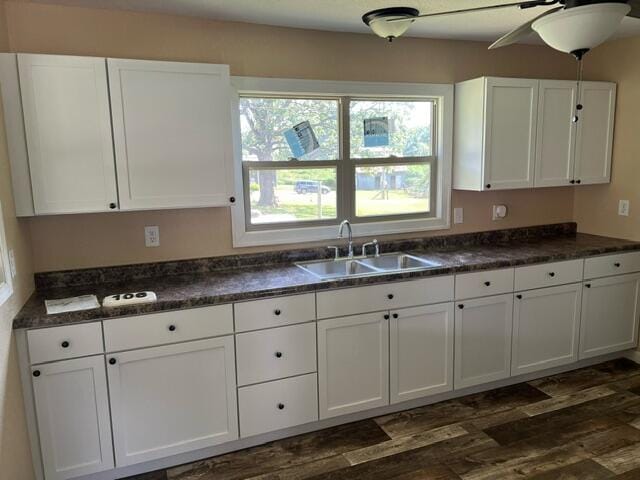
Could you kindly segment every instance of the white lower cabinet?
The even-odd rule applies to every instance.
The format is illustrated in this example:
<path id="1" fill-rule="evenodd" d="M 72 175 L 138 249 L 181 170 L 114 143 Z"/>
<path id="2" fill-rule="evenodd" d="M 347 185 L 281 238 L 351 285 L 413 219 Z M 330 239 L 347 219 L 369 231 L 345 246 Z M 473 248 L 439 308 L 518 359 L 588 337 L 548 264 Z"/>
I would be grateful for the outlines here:
<path id="1" fill-rule="evenodd" d="M 116 463 L 119 467 L 169 456 L 238 439 L 236 386 L 233 336 L 227 336 L 159 347 L 136 350 L 107 355 Z"/>
<path id="2" fill-rule="evenodd" d="M 33 388 L 44 471 L 47 480 L 59 480 L 108 470 L 114 467 L 105 368 L 103 354 L 79 359 L 66 360 L 32 367 Z"/>
<path id="3" fill-rule="evenodd" d="M 323 419 L 383 406 L 389 404 L 389 332 L 388 313 L 381 312 L 318 321 L 318 360 L 319 404 L 320 419 Z"/>
<path id="4" fill-rule="evenodd" d="M 396 403 L 452 390 L 453 385 L 454 313 L 453 302 L 391 311 L 390 327 L 390 403 Z"/>
<path id="5" fill-rule="evenodd" d="M 311 422 L 318 420 L 317 374 L 313 373 L 305 375 L 239 388 L 239 403 L 240 433 L 242 438 Z"/>
<path id="6" fill-rule="evenodd" d="M 637 346 L 638 340 L 638 303 L 640 287 L 640 274 L 631 274 L 591 280 L 584 282 L 580 336 L 580 359 L 628 349 Z"/>
<path id="7" fill-rule="evenodd" d="M 457 303 L 455 311 L 455 355 L 454 384 L 456 389 L 477 385 L 510 377 L 511 357 L 511 347 L 513 304 L 513 294 L 500 295 L 470 300 L 464 300 Z"/>
<path id="8" fill-rule="evenodd" d="M 572 284 L 516 293 L 514 307 L 511 375 L 517 375 L 571 363 L 578 360 L 578 352 L 582 283 Z"/>

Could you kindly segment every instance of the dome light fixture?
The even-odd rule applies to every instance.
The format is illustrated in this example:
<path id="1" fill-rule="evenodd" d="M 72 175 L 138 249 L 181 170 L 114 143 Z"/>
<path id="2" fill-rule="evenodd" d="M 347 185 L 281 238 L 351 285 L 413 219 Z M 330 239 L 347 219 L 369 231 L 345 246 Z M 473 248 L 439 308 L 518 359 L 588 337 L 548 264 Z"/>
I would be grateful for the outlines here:
<path id="1" fill-rule="evenodd" d="M 613 2 L 614 3 L 597 3 L 568 8 L 540 18 L 532 23 L 531 28 L 538 33 L 545 43 L 557 50 L 567 53 L 571 53 L 579 59 L 588 51 L 604 42 L 615 33 L 623 18 L 630 12 L 631 8 L 629 4 Z"/>
<path id="2" fill-rule="evenodd" d="M 364 23 L 372 29 L 374 33 L 380 37 L 388 39 L 390 42 L 405 33 L 409 27 L 419 15 L 419 10 L 408 7 L 391 7 L 370 11 L 363 15 L 362 19 Z"/>

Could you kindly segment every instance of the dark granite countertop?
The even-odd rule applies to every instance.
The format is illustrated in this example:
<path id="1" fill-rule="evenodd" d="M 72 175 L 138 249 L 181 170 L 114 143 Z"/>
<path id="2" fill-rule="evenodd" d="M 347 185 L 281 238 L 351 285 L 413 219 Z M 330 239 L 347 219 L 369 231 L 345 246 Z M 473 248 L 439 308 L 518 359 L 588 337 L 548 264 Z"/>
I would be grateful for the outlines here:
<path id="1" fill-rule="evenodd" d="M 538 239 L 528 231 L 522 235 L 522 228 L 501 232 L 517 232 L 517 235 L 491 235 L 480 238 L 481 243 L 476 245 L 459 241 L 430 241 L 386 244 L 383 252 L 400 250 L 441 263 L 441 267 L 415 272 L 408 272 L 326 281 L 321 281 L 290 263 L 242 264 L 236 257 L 235 266 L 226 261 L 225 268 L 204 269 L 203 258 L 189 268 L 180 267 L 180 262 L 167 263 L 163 268 L 171 268 L 173 274 L 166 275 L 155 265 L 147 268 L 147 276 L 139 274 L 139 267 L 111 267 L 106 270 L 88 269 L 79 276 L 74 273 L 57 272 L 35 279 L 39 287 L 14 320 L 13 328 L 38 328 L 154 312 L 205 306 L 286 294 L 292 294 L 336 288 L 396 281 L 422 277 L 499 268 L 578 258 L 629 250 L 640 250 L 640 243 L 617 239 L 576 233 L 566 229 L 559 233 L 554 231 L 541 234 Z M 88 294 L 95 294 L 100 302 L 108 294 L 146 290 L 156 291 L 158 302 L 113 308 L 104 308 L 50 315 L 46 314 L 44 300 Z M 118 271 L 125 280 L 105 282 L 97 281 L 98 277 L 111 279 L 118 278 Z"/>

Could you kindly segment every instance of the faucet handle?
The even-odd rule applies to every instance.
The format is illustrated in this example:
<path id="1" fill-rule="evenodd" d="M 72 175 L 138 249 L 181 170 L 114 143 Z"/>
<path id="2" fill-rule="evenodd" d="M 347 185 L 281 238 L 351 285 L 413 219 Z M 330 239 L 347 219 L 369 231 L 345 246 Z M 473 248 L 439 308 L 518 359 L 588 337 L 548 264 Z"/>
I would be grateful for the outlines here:
<path id="1" fill-rule="evenodd" d="M 339 247 L 335 246 L 327 246 L 326 248 L 331 250 L 332 248 L 334 251 L 334 260 L 338 260 L 339 258 Z"/>
<path id="2" fill-rule="evenodd" d="M 380 255 L 380 249 L 378 241 L 374 238 L 371 243 L 374 245 L 375 249 L 375 257 L 379 257 Z"/>
<path id="3" fill-rule="evenodd" d="M 370 242 L 364 243 L 362 246 L 362 257 L 366 256 L 366 250 L 368 246 L 374 246 L 375 248 L 375 256 L 377 257 L 380 255 L 379 250 L 379 245 L 377 239 L 374 239 Z"/>

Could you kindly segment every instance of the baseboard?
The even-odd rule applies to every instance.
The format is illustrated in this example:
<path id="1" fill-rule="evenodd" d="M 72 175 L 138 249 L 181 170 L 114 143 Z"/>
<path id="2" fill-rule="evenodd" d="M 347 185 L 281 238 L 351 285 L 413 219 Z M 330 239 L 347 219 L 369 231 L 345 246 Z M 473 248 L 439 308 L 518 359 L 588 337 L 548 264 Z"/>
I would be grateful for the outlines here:
<path id="1" fill-rule="evenodd" d="M 627 352 L 625 352 L 624 357 L 635 362 L 635 363 L 640 364 L 640 351 L 638 350 L 631 350 Z"/>

